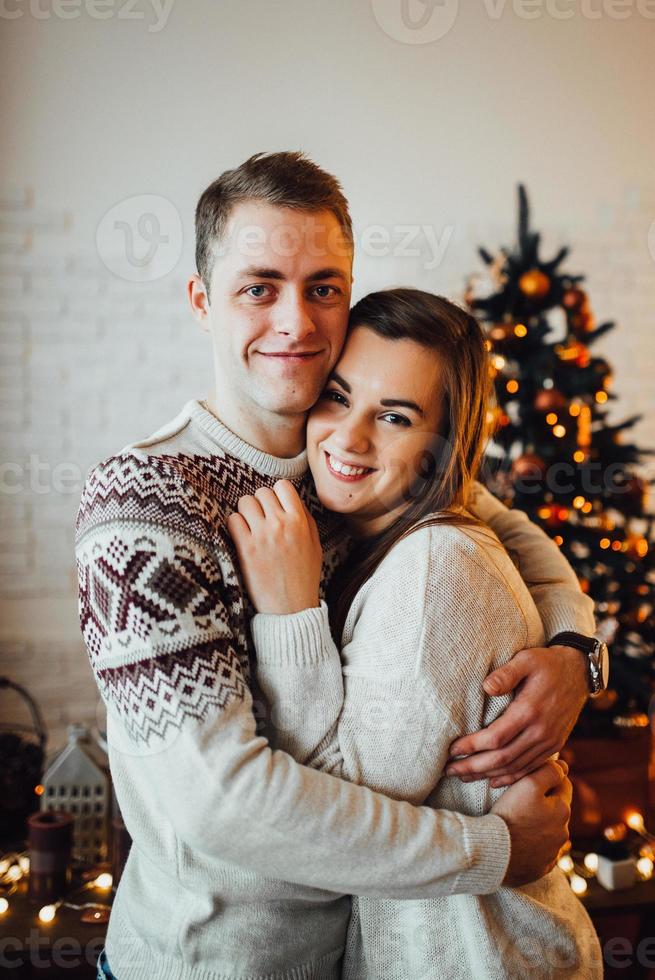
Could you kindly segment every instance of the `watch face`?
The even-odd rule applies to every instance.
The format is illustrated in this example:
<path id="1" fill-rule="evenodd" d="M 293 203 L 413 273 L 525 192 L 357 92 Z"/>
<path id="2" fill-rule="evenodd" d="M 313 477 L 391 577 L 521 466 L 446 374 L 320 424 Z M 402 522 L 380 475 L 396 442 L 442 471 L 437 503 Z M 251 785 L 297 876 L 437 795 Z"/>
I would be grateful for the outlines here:
<path id="1" fill-rule="evenodd" d="M 604 690 L 608 687 L 610 670 L 609 663 L 609 653 L 607 645 L 603 642 L 600 642 L 598 650 L 598 664 L 600 685 L 602 690 Z"/>

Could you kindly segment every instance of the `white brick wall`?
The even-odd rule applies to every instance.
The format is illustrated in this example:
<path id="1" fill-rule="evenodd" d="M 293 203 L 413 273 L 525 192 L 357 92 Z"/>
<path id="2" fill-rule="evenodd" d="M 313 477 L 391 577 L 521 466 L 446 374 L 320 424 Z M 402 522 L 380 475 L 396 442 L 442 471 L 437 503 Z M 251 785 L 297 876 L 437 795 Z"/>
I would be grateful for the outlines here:
<path id="1" fill-rule="evenodd" d="M 51 734 L 51 750 L 64 739 L 66 725 L 76 720 L 94 724 L 99 700 L 77 625 L 73 528 L 81 487 L 89 467 L 132 439 L 146 435 L 173 414 L 189 396 L 206 393 L 210 378 L 204 336 L 184 313 L 184 282 L 178 277 L 143 284 L 126 282 L 113 276 L 96 255 L 82 256 L 70 251 L 70 214 L 36 208 L 30 192 L 6 190 L 0 194 L 0 453 L 2 468 L 0 496 L 0 671 L 29 688 L 41 706 Z M 29 720 L 17 697 L 3 693 L 0 711 L 7 720 Z"/>
<path id="2" fill-rule="evenodd" d="M 40 703 L 51 731 L 51 749 L 63 739 L 65 726 L 72 721 L 94 721 L 99 701 L 77 627 L 73 551 L 73 524 L 82 482 L 90 466 L 131 440 L 142 437 L 171 417 L 188 397 L 205 394 L 210 384 L 208 342 L 187 313 L 181 271 L 153 283 L 134 284 L 113 276 L 96 256 L 75 254 L 70 245 L 71 214 L 47 210 L 26 190 L 0 192 L 0 443 L 4 481 L 0 499 L 0 670 L 31 690 Z M 575 246 L 567 267 L 588 275 L 588 286 L 598 321 L 615 318 L 621 325 L 599 347 L 615 369 L 615 391 L 623 397 L 614 411 L 617 418 L 640 410 L 648 416 L 637 431 L 641 442 L 655 446 L 655 415 L 652 392 L 655 259 L 647 250 L 646 235 L 655 210 L 655 196 L 634 188 L 586 229 L 555 227 L 545 229 L 554 242 L 571 240 Z M 470 228 L 451 241 L 440 269 L 429 274 L 416 263 L 394 266 L 397 280 L 458 295 L 466 275 L 477 268 L 472 247 L 482 242 L 489 247 L 512 240 L 514 215 L 507 215 L 507 224 Z M 0 708 L 5 717 L 26 720 L 16 700 L 6 695 Z M 357 295 L 378 283 L 372 266 L 364 264 Z"/>

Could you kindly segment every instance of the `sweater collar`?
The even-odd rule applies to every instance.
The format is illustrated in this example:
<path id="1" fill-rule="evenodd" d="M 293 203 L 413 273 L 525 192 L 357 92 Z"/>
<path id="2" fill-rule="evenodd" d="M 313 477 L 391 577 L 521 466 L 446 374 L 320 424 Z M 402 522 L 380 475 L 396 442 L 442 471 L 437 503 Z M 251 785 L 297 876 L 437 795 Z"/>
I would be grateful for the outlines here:
<path id="1" fill-rule="evenodd" d="M 308 469 L 306 449 L 294 458 L 279 458 L 264 452 L 248 444 L 228 428 L 214 415 L 209 411 L 203 402 L 191 400 L 186 407 L 191 418 L 220 449 L 245 463 L 260 474 L 279 479 L 297 479 L 305 475 Z"/>

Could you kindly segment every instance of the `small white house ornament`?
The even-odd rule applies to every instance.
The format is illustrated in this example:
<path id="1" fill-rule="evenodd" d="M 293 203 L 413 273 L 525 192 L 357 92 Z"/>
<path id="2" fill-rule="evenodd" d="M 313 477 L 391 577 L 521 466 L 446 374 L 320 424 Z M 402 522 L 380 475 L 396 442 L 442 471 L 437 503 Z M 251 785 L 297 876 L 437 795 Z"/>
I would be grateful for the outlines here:
<path id="1" fill-rule="evenodd" d="M 42 779 L 44 791 L 41 797 L 41 809 L 64 811 L 72 814 L 75 819 L 73 839 L 73 854 L 76 859 L 89 863 L 106 862 L 108 855 L 109 824 L 111 805 L 111 785 L 107 755 L 92 738 L 89 729 L 83 725 L 70 725 L 68 729 L 69 744 L 50 763 Z"/>

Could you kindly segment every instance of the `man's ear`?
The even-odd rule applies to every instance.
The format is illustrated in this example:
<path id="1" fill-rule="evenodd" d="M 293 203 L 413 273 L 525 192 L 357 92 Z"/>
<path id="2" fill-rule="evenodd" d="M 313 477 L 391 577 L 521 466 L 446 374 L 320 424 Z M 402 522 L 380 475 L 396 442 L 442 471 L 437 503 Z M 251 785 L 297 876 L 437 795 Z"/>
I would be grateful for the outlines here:
<path id="1" fill-rule="evenodd" d="M 209 308 L 210 304 L 205 285 L 201 277 L 197 274 L 193 274 L 189 279 L 187 285 L 187 294 L 192 312 L 196 320 L 201 323 L 203 329 L 209 330 L 208 320 Z"/>

